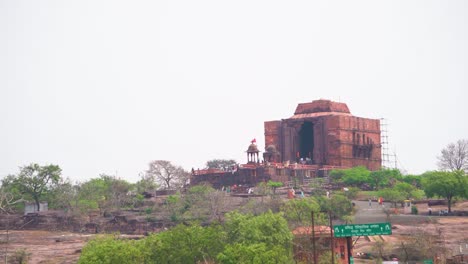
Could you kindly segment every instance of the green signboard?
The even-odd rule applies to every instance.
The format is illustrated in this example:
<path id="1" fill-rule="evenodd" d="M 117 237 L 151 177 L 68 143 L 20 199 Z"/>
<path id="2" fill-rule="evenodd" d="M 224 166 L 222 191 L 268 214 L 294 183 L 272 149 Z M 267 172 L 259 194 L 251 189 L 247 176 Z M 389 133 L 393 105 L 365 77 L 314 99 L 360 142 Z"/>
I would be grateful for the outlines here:
<path id="1" fill-rule="evenodd" d="M 333 227 L 334 233 L 334 237 L 340 237 L 363 236 L 386 235 L 392 235 L 391 224 L 387 222 L 385 223 L 376 223 L 362 224 L 340 225 L 336 225 Z"/>
<path id="2" fill-rule="evenodd" d="M 433 260 L 423 260 L 423 263 L 426 264 L 433 264 Z"/>

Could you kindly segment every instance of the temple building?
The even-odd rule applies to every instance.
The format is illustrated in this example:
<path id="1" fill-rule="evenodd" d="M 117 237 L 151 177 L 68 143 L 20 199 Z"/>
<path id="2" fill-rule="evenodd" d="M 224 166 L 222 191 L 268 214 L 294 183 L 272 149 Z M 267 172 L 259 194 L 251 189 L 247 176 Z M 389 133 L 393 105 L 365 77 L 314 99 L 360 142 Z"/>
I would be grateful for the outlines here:
<path id="1" fill-rule="evenodd" d="M 292 117 L 278 121 L 269 121 L 264 123 L 265 129 L 265 140 L 266 150 L 263 156 L 267 162 L 300 162 L 312 165 L 347 167 L 364 166 L 371 170 L 378 170 L 381 166 L 380 120 L 353 116 L 345 103 L 340 103 L 327 100 L 317 100 L 309 103 L 302 103 L 298 105 Z"/>
<path id="2" fill-rule="evenodd" d="M 371 170 L 379 170 L 381 166 L 380 120 L 353 116 L 345 103 L 335 102 L 323 99 L 299 104 L 291 117 L 281 120 L 265 122 L 265 150 L 260 161 L 260 152 L 254 139 L 246 150 L 248 163 L 240 164 L 228 171 L 208 170 L 192 170 L 191 184 L 198 184 L 204 182 L 210 182 L 215 188 L 235 185 L 254 186 L 261 182 L 265 182 L 269 180 L 282 182 L 287 186 L 307 185 L 311 178 L 327 176 L 329 171 L 333 169 L 348 168 L 359 166 L 364 166 Z"/>

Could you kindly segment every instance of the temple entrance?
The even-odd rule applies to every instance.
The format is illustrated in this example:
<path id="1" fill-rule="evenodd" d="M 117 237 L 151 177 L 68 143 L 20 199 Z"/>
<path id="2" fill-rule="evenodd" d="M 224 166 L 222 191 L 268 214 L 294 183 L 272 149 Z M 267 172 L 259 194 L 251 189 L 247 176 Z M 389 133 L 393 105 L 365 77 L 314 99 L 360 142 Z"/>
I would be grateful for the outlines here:
<path id="1" fill-rule="evenodd" d="M 301 127 L 299 134 L 299 150 L 300 156 L 304 161 L 308 161 L 308 163 L 313 163 L 314 138 L 313 123 L 309 122 L 304 122 Z"/>

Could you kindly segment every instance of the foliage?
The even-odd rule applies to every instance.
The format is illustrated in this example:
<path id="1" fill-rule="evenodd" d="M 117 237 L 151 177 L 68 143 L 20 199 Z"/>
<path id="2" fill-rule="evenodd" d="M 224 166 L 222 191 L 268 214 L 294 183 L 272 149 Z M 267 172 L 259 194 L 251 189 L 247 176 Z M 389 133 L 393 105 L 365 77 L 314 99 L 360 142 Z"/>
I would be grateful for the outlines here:
<path id="1" fill-rule="evenodd" d="M 394 187 L 395 190 L 401 193 L 401 194 L 404 199 L 407 199 L 416 198 L 412 196 L 417 190 L 415 187 L 408 183 L 404 182 L 398 182 Z"/>
<path id="2" fill-rule="evenodd" d="M 119 209 L 123 206 L 129 206 L 134 204 L 134 198 L 127 194 L 133 189 L 133 185 L 127 181 L 107 175 L 100 175 L 100 177 L 91 179 L 89 181 L 82 183 L 78 190 L 78 201 L 77 206 L 80 211 L 85 212 L 98 208 L 103 214 L 106 210 L 113 209 Z"/>
<path id="3" fill-rule="evenodd" d="M 193 218 L 204 221 L 211 217 L 216 216 L 219 212 L 219 207 L 222 207 L 224 192 L 218 192 L 209 185 L 196 185 L 188 189 L 186 193 L 183 197 L 184 209 L 187 210 L 184 215 L 188 218 Z"/>
<path id="4" fill-rule="evenodd" d="M 186 225 L 179 225 L 170 230 L 148 237 L 144 243 L 149 246 L 145 247 L 145 254 L 149 263 L 197 263 L 202 261 L 215 259 L 216 255 L 223 251 L 225 238 L 224 233 L 219 225 L 215 225 L 208 227 L 202 227 L 198 225 L 184 226 Z"/>
<path id="5" fill-rule="evenodd" d="M 259 216 L 245 215 L 233 212 L 228 214 L 227 219 L 224 226 L 218 225 L 213 225 L 206 227 L 202 227 L 198 224 L 188 225 L 179 225 L 169 230 L 157 234 L 153 234 L 139 241 L 120 240 L 111 236 L 100 236 L 90 241 L 83 249 L 78 263 L 211 263 L 215 261 L 222 263 L 292 263 L 291 245 L 292 241 L 292 235 L 287 226 L 286 220 L 279 214 L 269 212 Z"/>
<path id="6" fill-rule="evenodd" d="M 352 201 L 342 194 L 337 192 L 330 196 L 330 198 L 323 197 L 317 197 L 317 200 L 320 206 L 322 212 L 327 213 L 331 212 L 333 217 L 336 218 L 342 219 L 346 216 L 349 216 L 353 210 Z M 327 224 L 324 221 L 323 224 Z"/>
<path id="7" fill-rule="evenodd" d="M 218 255 L 217 259 L 219 263 L 228 264 L 260 264 L 293 263 L 292 259 L 287 255 L 283 255 L 284 249 L 279 246 L 267 247 L 265 243 L 246 244 L 240 243 L 235 244 L 227 245 L 225 250 Z"/>
<path id="8" fill-rule="evenodd" d="M 356 187 L 349 187 L 347 191 L 346 189 L 343 193 L 346 197 L 347 198 L 351 200 L 356 199 L 358 195 L 358 194 L 360 191 L 360 189 Z"/>
<path id="9" fill-rule="evenodd" d="M 380 190 L 378 193 L 379 196 L 383 197 L 385 201 L 387 201 L 392 202 L 394 207 L 396 207 L 398 202 L 400 202 L 404 200 L 405 198 L 404 194 L 397 190 L 393 188 L 387 188 Z"/>
<path id="10" fill-rule="evenodd" d="M 441 154 L 438 158 L 438 165 L 440 170 L 446 170 L 453 171 L 462 170 L 466 173 L 468 173 L 468 139 L 459 139 L 456 143 L 452 143 L 448 144 L 445 148 L 441 150 Z"/>
<path id="11" fill-rule="evenodd" d="M 370 186 L 377 190 L 381 189 L 382 188 L 393 186 L 393 185 L 397 180 L 401 180 L 402 178 L 401 172 L 397 169 L 379 169 L 381 170 L 371 172 L 370 174 L 369 181 Z"/>
<path id="12" fill-rule="evenodd" d="M 214 159 L 206 162 L 206 167 L 212 169 L 228 170 L 229 169 L 236 165 L 238 163 L 234 160 L 232 159 Z"/>
<path id="13" fill-rule="evenodd" d="M 144 259 L 144 255 L 138 246 L 137 241 L 129 240 L 118 240 L 111 236 L 108 235 L 104 236 L 100 236 L 88 242 L 82 250 L 78 263 L 89 264 L 107 264 L 120 263 L 124 264 L 137 263 L 143 263 Z"/>
<path id="14" fill-rule="evenodd" d="M 16 195 L 8 189 L 8 186 L 6 186 L 2 185 L 1 187 L 0 185 L 0 213 L 7 213 L 5 214 L 13 213 L 18 205 L 24 201 L 21 197 L 20 195 Z"/>
<path id="15" fill-rule="evenodd" d="M 189 178 L 189 173 L 185 171 L 181 166 L 173 165 L 170 161 L 162 160 L 155 160 L 149 163 L 149 168 L 146 172 L 147 175 L 154 178 L 156 182 L 161 188 L 169 190 L 169 189 L 178 188 L 185 186 Z"/>
<path id="16" fill-rule="evenodd" d="M 151 192 L 157 189 L 158 188 L 158 184 L 157 186 L 156 181 L 153 175 L 149 174 L 143 174 L 141 175 L 140 176 L 140 180 L 136 182 L 135 186 L 137 193 L 142 194 L 140 193 L 147 192 Z"/>
<path id="17" fill-rule="evenodd" d="M 32 254 L 25 250 L 27 249 L 17 249 L 8 259 L 8 263 L 15 264 L 24 264 L 28 263 L 30 255 Z M 5 259 L 5 263 L 7 263 L 6 261 Z"/>
<path id="18" fill-rule="evenodd" d="M 350 215 L 352 212 L 353 208 L 351 200 L 350 200 L 342 194 L 338 193 L 333 194 L 329 200 L 330 200 L 330 212 L 331 210 L 333 216 L 341 219 L 345 216 Z"/>
<path id="19" fill-rule="evenodd" d="M 292 234 L 289 230 L 286 221 L 281 214 L 275 214 L 270 211 L 259 216 L 245 215 L 235 212 L 231 212 L 226 215 L 225 229 L 227 234 L 227 239 L 231 244 L 231 246 L 227 246 L 225 251 L 217 257 L 223 263 L 263 263 L 258 261 L 263 260 L 267 263 L 288 263 L 292 257 L 291 251 L 292 241 Z M 256 251 L 261 258 L 253 256 Z"/>
<path id="20" fill-rule="evenodd" d="M 329 264 L 331 262 L 331 258 L 332 254 L 331 250 L 326 250 L 322 252 L 321 253 L 318 260 L 318 264 Z M 338 262 L 336 259 L 335 262 Z"/>
<path id="21" fill-rule="evenodd" d="M 310 186 L 312 192 L 312 196 L 318 197 L 326 194 L 326 189 L 323 187 L 325 183 L 325 179 L 323 178 L 316 178 L 312 179 L 309 185 L 309 188 Z"/>
<path id="22" fill-rule="evenodd" d="M 180 193 L 175 194 L 177 195 L 169 195 L 165 202 L 165 207 L 168 212 L 169 212 L 171 221 L 175 223 L 177 223 L 181 220 L 182 216 L 182 215 L 186 210 L 187 207 L 184 205 L 181 199 Z"/>
<path id="23" fill-rule="evenodd" d="M 358 186 L 358 187 L 364 184 L 368 184 L 370 181 L 370 171 L 366 168 L 362 166 L 358 166 L 358 167 L 351 168 L 349 169 L 333 170 L 330 172 L 330 176 L 334 181 L 341 182 L 347 185 L 354 186 Z"/>
<path id="24" fill-rule="evenodd" d="M 272 247 L 276 245 L 283 247 L 288 255 L 291 247 L 292 239 L 292 235 L 289 229 L 286 221 L 281 214 L 273 214 L 271 211 L 258 216 L 246 215 L 240 214 L 234 211 L 227 214 L 226 219 L 225 227 L 227 234 L 227 239 L 232 243 L 244 243 L 248 244 L 265 243 L 267 247 Z"/>
<path id="25" fill-rule="evenodd" d="M 56 165 L 50 165 L 42 166 L 33 163 L 27 166 L 20 168 L 20 171 L 18 175 L 14 176 L 11 183 L 17 190 L 26 199 L 34 199 L 38 211 L 40 201 L 44 196 L 52 187 L 53 185 L 58 183 L 61 177 L 61 169 Z"/>
<path id="26" fill-rule="evenodd" d="M 402 181 L 410 184 L 417 188 L 421 188 L 422 187 L 421 183 L 422 179 L 421 175 L 404 175 L 401 180 Z"/>
<path id="27" fill-rule="evenodd" d="M 274 195 L 276 193 L 276 189 L 283 186 L 283 183 L 281 182 L 276 182 L 269 180 L 267 184 L 268 187 L 272 188 L 273 192 Z"/>
<path id="28" fill-rule="evenodd" d="M 468 187 L 468 178 L 463 172 L 459 171 L 452 172 L 438 171 L 426 172 L 428 173 L 423 174 L 423 180 L 422 182 L 423 188 L 427 196 L 430 197 L 436 196 L 443 197 L 448 200 L 448 211 L 451 212 L 451 206 L 453 198 L 458 197 L 467 197 L 468 193 L 467 191 Z"/>
<path id="29" fill-rule="evenodd" d="M 310 218 L 311 212 L 317 213 L 320 212 L 320 206 L 316 200 L 316 199 L 312 197 L 300 199 L 292 199 L 285 202 L 282 207 L 282 212 L 284 212 L 284 216 L 288 221 L 294 225 L 305 225 L 310 224 Z"/>

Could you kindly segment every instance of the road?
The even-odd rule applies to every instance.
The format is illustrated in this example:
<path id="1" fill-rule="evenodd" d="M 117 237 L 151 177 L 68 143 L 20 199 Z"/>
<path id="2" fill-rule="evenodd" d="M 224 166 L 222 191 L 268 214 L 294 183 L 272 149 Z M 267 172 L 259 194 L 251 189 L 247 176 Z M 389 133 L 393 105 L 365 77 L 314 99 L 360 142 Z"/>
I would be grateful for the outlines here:
<path id="1" fill-rule="evenodd" d="M 417 224 L 429 221 L 431 217 L 426 215 L 417 215 L 391 214 L 389 220 L 383 210 L 385 206 L 385 208 L 391 208 L 391 203 L 384 203 L 384 207 L 380 205 L 376 202 L 372 202 L 370 207 L 368 201 L 352 201 L 355 203 L 355 207 L 356 211 L 354 221 L 353 223 L 357 224 L 372 223 L 386 222 L 390 221 L 392 224 L 403 224 L 405 225 L 413 223 Z M 432 218 L 436 218 L 434 215 Z"/>

